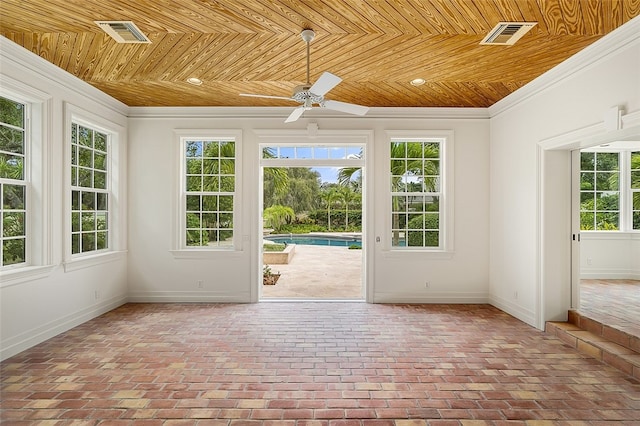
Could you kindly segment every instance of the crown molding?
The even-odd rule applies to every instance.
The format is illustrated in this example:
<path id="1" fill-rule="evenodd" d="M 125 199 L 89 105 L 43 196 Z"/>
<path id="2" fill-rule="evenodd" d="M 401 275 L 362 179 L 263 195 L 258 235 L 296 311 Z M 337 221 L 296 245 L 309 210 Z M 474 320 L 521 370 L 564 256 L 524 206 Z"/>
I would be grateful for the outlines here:
<path id="1" fill-rule="evenodd" d="M 306 112 L 299 121 L 303 122 L 307 119 L 330 118 L 348 119 L 362 121 L 385 119 L 417 119 L 421 120 L 436 119 L 486 119 L 490 117 L 487 108 L 418 108 L 414 107 L 398 108 L 374 107 L 364 116 L 354 116 L 329 110 L 317 108 Z M 128 117 L 133 118 L 254 118 L 275 118 L 285 120 L 291 111 L 291 107 L 130 107 Z"/>
<path id="2" fill-rule="evenodd" d="M 128 110 L 128 106 L 68 72 L 47 61 L 39 56 L 8 39 L 0 35 L 0 71 L 10 63 L 19 69 L 25 69 L 39 76 L 46 81 L 59 86 L 64 90 L 74 92 L 86 97 L 99 104 L 120 114 L 126 115 Z"/>
<path id="3" fill-rule="evenodd" d="M 544 91 L 551 89 L 556 85 L 582 72 L 627 48 L 640 44 L 640 16 L 633 19 L 611 32 L 558 65 L 488 108 L 491 117 L 494 117 L 526 101 Z"/>

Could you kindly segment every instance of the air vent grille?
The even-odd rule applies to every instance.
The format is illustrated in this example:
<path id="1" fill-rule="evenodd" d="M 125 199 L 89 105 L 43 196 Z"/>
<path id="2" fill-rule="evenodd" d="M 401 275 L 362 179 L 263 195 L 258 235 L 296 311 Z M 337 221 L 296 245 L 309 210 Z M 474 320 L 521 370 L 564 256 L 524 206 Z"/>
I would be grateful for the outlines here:
<path id="1" fill-rule="evenodd" d="M 536 25 L 538 23 L 532 22 L 501 22 L 496 25 L 480 43 L 482 45 L 513 45 L 517 41 Z"/>
<path id="2" fill-rule="evenodd" d="M 119 43 L 149 43 L 151 42 L 133 22 L 129 21 L 95 21 L 96 24 L 115 40 Z"/>

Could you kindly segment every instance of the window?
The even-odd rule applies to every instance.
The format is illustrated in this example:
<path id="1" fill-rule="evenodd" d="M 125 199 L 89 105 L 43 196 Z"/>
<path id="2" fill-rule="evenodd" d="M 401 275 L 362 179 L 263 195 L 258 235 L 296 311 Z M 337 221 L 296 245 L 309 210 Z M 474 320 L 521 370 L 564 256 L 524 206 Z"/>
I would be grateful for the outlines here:
<path id="1" fill-rule="evenodd" d="M 581 152 L 581 178 L 580 201 L 581 230 L 618 230 L 620 226 L 620 153 L 592 152 Z"/>
<path id="2" fill-rule="evenodd" d="M 108 171 L 109 153 L 108 155 L 109 135 L 85 125 L 73 121 L 71 133 L 71 255 L 95 252 L 109 248 L 109 204 L 110 200 L 108 184 L 110 177 Z"/>
<path id="3" fill-rule="evenodd" d="M 391 139 L 390 148 L 391 229 L 391 248 L 419 248 L 440 249 L 444 248 L 443 221 L 443 202 L 442 155 L 444 139 L 439 138 L 429 139 Z"/>
<path id="4" fill-rule="evenodd" d="M 183 162 L 184 171 L 183 198 L 184 238 L 182 246 L 190 248 L 211 248 L 232 249 L 234 245 L 234 214 L 236 183 L 236 144 L 234 139 L 207 139 L 183 138 Z"/>
<path id="5" fill-rule="evenodd" d="M 625 150 L 615 152 L 599 150 L 583 150 L 580 155 L 581 168 L 580 173 L 580 224 L 581 230 L 590 231 L 619 231 L 640 230 L 640 152 Z"/>
<path id="6" fill-rule="evenodd" d="M 26 168 L 29 163 L 27 154 L 26 105 L 0 96 L 0 197 L 2 201 L 0 213 L 2 228 L 0 236 L 2 254 L 0 260 L 0 266 L 23 265 L 27 263 L 28 250 L 27 237 L 27 194 L 29 190 L 28 174 Z"/>

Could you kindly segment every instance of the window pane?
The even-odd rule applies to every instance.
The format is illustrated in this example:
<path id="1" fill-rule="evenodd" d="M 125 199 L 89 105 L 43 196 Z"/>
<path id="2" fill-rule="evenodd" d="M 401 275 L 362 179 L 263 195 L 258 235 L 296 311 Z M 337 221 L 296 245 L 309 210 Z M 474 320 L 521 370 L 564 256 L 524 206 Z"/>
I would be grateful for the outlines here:
<path id="1" fill-rule="evenodd" d="M 19 155 L 16 155 L 0 153 L 0 178 L 4 178 L 18 180 L 24 180 L 24 169 L 23 157 Z"/>
<path id="2" fill-rule="evenodd" d="M 640 189 L 640 171 L 631 171 L 631 188 L 634 189 Z"/>
<path id="3" fill-rule="evenodd" d="M 619 188 L 619 172 L 600 172 L 596 174 L 596 189 L 599 191 L 617 191 Z"/>
<path id="4" fill-rule="evenodd" d="M 596 210 L 615 211 L 619 210 L 619 193 L 615 192 L 616 193 L 596 193 Z"/>
<path id="5" fill-rule="evenodd" d="M 80 210 L 80 191 L 72 191 L 72 210 Z"/>
<path id="6" fill-rule="evenodd" d="M 595 170 L 595 153 L 589 152 L 582 152 L 581 155 L 581 170 L 586 170 L 587 171 L 591 170 Z"/>
<path id="7" fill-rule="evenodd" d="M 220 177 L 218 176 L 204 176 L 203 179 L 203 190 L 207 192 L 216 192 L 220 191 Z"/>
<path id="8" fill-rule="evenodd" d="M 93 231 L 96 229 L 95 224 L 95 214 L 91 212 L 92 213 L 82 213 L 81 217 L 82 219 L 82 231 Z"/>
<path id="9" fill-rule="evenodd" d="M 25 245 L 26 241 L 25 239 L 11 239 L 7 240 L 3 240 L 2 245 L 2 265 L 10 265 L 22 263 L 26 263 L 26 249 Z"/>
<path id="10" fill-rule="evenodd" d="M 202 191 L 202 176 L 187 176 L 186 179 L 186 188 L 187 192 L 198 192 Z"/>
<path id="11" fill-rule="evenodd" d="M 94 210 L 95 208 L 95 203 L 96 193 L 88 191 L 83 191 L 82 194 L 82 210 Z"/>
<path id="12" fill-rule="evenodd" d="M 580 229 L 583 230 L 594 230 L 595 228 L 594 224 L 595 222 L 595 213 L 591 212 L 581 212 L 580 215 Z"/>
<path id="13" fill-rule="evenodd" d="M 2 238 L 25 236 L 25 212 L 9 212 L 5 211 L 2 216 Z"/>
<path id="14" fill-rule="evenodd" d="M 24 121 L 25 107 L 23 104 L 1 97 L 0 98 L 0 122 L 8 124 L 15 127 L 24 128 Z"/>
<path id="15" fill-rule="evenodd" d="M 99 132 L 95 132 L 94 135 L 94 146 L 96 150 L 99 150 L 105 152 L 107 151 L 107 135 L 103 134 Z"/>
<path id="16" fill-rule="evenodd" d="M 78 126 L 78 143 L 85 146 L 91 147 L 93 146 L 92 139 L 92 132 L 91 130 L 87 128 L 82 126 Z"/>
<path id="17" fill-rule="evenodd" d="M 22 130 L 13 129 L 0 125 L 0 151 L 5 151 L 11 153 L 20 154 L 24 154 L 24 131 Z"/>
<path id="18" fill-rule="evenodd" d="M 108 194 L 104 193 L 97 193 L 97 204 L 96 209 L 102 211 L 108 210 Z"/>
<path id="19" fill-rule="evenodd" d="M 594 173 L 586 172 L 581 172 L 580 176 L 581 176 L 580 180 L 581 190 L 594 190 L 595 188 L 595 175 Z"/>
<path id="20" fill-rule="evenodd" d="M 97 232 L 96 237 L 97 235 L 96 245 L 96 249 L 98 250 L 102 250 L 108 248 L 108 233 L 106 232 Z"/>
<path id="21" fill-rule="evenodd" d="M 615 171 L 619 170 L 619 153 L 596 153 L 596 170 L 601 171 Z"/>
<path id="22" fill-rule="evenodd" d="M 106 189 L 107 184 L 106 179 L 106 174 L 105 172 L 95 171 L 94 174 L 94 188 L 99 189 Z"/>
<path id="23" fill-rule="evenodd" d="M 80 213 L 78 212 L 72 212 L 72 232 L 79 232 L 80 230 Z"/>
<path id="24" fill-rule="evenodd" d="M 202 174 L 202 159 L 198 158 L 188 158 L 186 164 L 187 164 L 186 169 L 187 174 Z"/>
<path id="25" fill-rule="evenodd" d="M 80 147 L 79 149 L 78 156 L 78 165 L 89 168 L 93 167 L 93 151 L 90 149 Z"/>
<path id="26" fill-rule="evenodd" d="M 76 254 L 80 253 L 80 235 L 79 233 L 77 234 L 73 234 L 72 237 L 72 254 Z"/>
<path id="27" fill-rule="evenodd" d="M 83 233 L 82 236 L 82 252 L 87 252 L 96 250 L 96 244 L 95 233 L 91 232 L 89 233 Z"/>
<path id="28" fill-rule="evenodd" d="M 97 152 L 94 152 L 94 164 L 96 169 L 101 170 L 106 170 L 106 154 L 101 153 Z"/>
<path id="29" fill-rule="evenodd" d="M 26 196 L 26 187 L 23 185 L 16 185 L 5 184 L 3 187 L 3 209 L 16 210 L 25 210 L 26 201 L 25 203 Z"/>
<path id="30" fill-rule="evenodd" d="M 200 209 L 200 196 L 196 195 L 187 195 L 186 198 L 186 207 L 187 211 L 199 211 Z"/>
<path id="31" fill-rule="evenodd" d="M 91 170 L 87 169 L 80 168 L 79 171 L 78 182 L 78 186 L 89 188 L 93 187 L 93 173 Z"/>
<path id="32" fill-rule="evenodd" d="M 107 228 L 107 213 L 105 212 L 99 212 L 101 213 L 96 213 L 96 229 L 99 230 L 105 231 Z"/>
<path id="33" fill-rule="evenodd" d="M 596 212 L 596 230 L 619 230 L 619 214 L 616 212 L 612 212 L 602 213 Z"/>

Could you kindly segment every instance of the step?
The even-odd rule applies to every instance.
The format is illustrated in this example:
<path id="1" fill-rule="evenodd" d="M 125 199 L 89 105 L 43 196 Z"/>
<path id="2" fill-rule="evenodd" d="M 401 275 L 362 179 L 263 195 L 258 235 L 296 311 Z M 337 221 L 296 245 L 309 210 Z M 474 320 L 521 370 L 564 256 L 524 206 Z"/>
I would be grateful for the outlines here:
<path id="1" fill-rule="evenodd" d="M 547 322 L 545 331 L 556 336 L 565 343 L 582 353 L 593 357 L 639 380 L 640 380 L 640 350 L 635 350 L 628 346 L 625 346 L 610 340 L 601 333 L 595 334 L 604 327 L 594 327 L 590 323 L 590 327 L 595 328 L 595 332 L 584 329 L 577 325 L 570 322 Z M 588 321 L 580 321 L 581 324 L 586 324 Z"/>
<path id="2" fill-rule="evenodd" d="M 610 318 L 604 317 L 599 318 L 593 315 L 587 315 L 575 310 L 568 311 L 568 318 L 569 322 L 584 330 L 589 331 L 610 341 L 640 353 L 640 331 L 637 326 L 625 325 L 621 321 Z M 611 323 L 616 323 L 616 325 L 611 325 Z"/>

